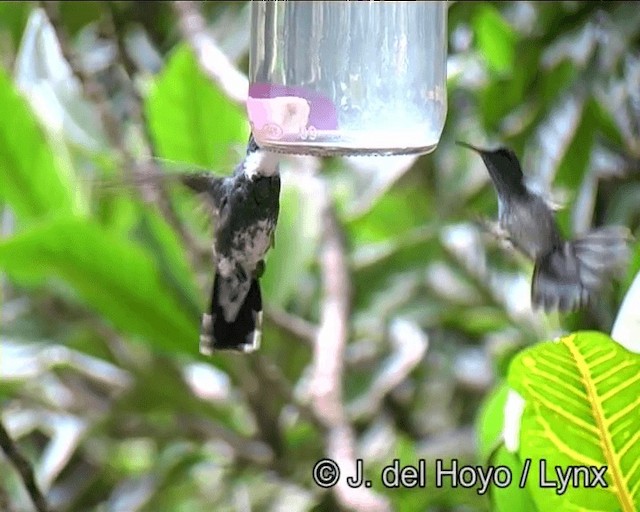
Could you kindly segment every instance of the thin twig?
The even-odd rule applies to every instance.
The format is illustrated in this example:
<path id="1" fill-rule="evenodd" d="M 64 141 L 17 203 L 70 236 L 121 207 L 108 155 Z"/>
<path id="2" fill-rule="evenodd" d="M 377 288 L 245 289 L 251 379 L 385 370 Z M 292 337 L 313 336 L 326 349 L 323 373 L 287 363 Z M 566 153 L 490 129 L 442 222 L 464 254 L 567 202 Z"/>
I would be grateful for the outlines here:
<path id="1" fill-rule="evenodd" d="M 51 510 L 48 505 L 36 482 L 34 471 L 30 463 L 21 453 L 0 419 L 0 446 L 7 457 L 18 472 L 31 499 L 38 512 L 48 512 Z"/>
<path id="2" fill-rule="evenodd" d="M 107 136 L 111 144 L 120 149 L 123 141 L 120 135 L 120 128 L 118 119 L 113 114 L 108 103 L 108 96 L 103 85 L 86 73 L 80 63 L 78 58 L 73 49 L 67 32 L 61 21 L 59 14 L 59 2 L 53 2 L 41 1 L 40 6 L 45 12 L 56 34 L 62 55 L 69 65 L 73 74 L 79 81 L 86 97 L 94 103 L 97 109 Z"/>
<path id="3" fill-rule="evenodd" d="M 140 127 L 142 139 L 148 159 L 145 164 L 150 167 L 153 175 L 162 175 L 157 165 L 150 157 L 156 155 L 154 142 L 150 129 L 150 124 L 143 106 L 144 101 L 135 84 L 136 65 L 130 57 L 126 49 L 124 28 L 112 1 L 106 2 L 108 15 L 106 24 L 108 33 L 116 43 L 117 55 L 127 79 L 127 87 L 132 98 L 130 115 L 135 124 Z M 159 180 L 155 185 L 155 193 L 150 193 L 146 188 L 139 186 L 144 199 L 157 204 L 163 216 L 172 227 L 180 236 L 185 245 L 189 249 L 189 253 L 194 260 L 202 253 L 199 242 L 184 225 L 173 207 L 163 182 Z"/>
<path id="4" fill-rule="evenodd" d="M 136 107 L 142 106 L 142 100 L 137 89 L 133 84 L 132 80 L 136 72 L 136 65 L 127 52 L 125 39 L 121 24 L 121 17 L 118 15 L 117 10 L 113 1 L 104 1 L 105 10 L 108 15 L 108 21 L 107 28 L 109 35 L 113 38 L 117 45 L 118 56 L 125 72 L 131 80 L 132 92 L 136 97 L 138 101 Z M 137 116 L 144 116 L 144 112 L 139 112 Z"/>
<path id="5" fill-rule="evenodd" d="M 273 323 L 277 327 L 289 334 L 312 346 L 317 334 L 317 327 L 310 322 L 300 317 L 290 313 L 283 309 L 270 306 L 265 308 L 267 319 Z"/>
<path id="6" fill-rule="evenodd" d="M 277 398 L 268 386 L 259 377 L 254 370 L 255 366 L 245 355 L 237 354 L 229 354 L 234 359 L 227 370 L 233 381 L 238 384 L 255 419 L 260 437 L 270 448 L 274 456 L 274 469 L 279 472 L 278 464 L 282 463 L 282 456 L 284 452 L 284 443 L 279 424 L 276 402 Z"/>
<path id="7" fill-rule="evenodd" d="M 302 418 L 308 421 L 320 430 L 324 430 L 324 425 L 322 419 L 316 416 L 316 411 L 311 407 L 297 398 L 288 380 L 278 365 L 273 362 L 269 357 L 259 354 L 252 355 L 256 362 L 254 368 L 260 378 L 270 389 L 273 388 L 285 401 L 294 406 L 299 412 Z"/>
<path id="8" fill-rule="evenodd" d="M 126 169 L 136 169 L 135 160 L 124 139 L 125 130 L 121 122 L 112 112 L 107 91 L 101 83 L 83 69 L 76 54 L 71 45 L 68 34 L 59 17 L 58 4 L 53 2 L 40 2 L 49 19 L 58 39 L 63 56 L 69 64 L 72 71 L 81 84 L 84 94 L 94 105 L 98 111 L 109 142 L 123 162 Z M 104 23 L 108 34 L 115 42 L 118 57 L 127 81 L 126 85 L 132 100 L 129 114 L 134 123 L 140 128 L 147 158 L 146 165 L 153 167 L 154 174 L 158 174 L 157 166 L 150 158 L 153 154 L 153 142 L 148 130 L 148 125 L 142 104 L 142 99 L 134 83 L 132 73 L 135 65 L 127 56 L 121 27 L 116 23 L 115 12 L 110 2 L 106 2 L 108 7 Z M 157 204 L 164 218 L 179 235 L 195 261 L 202 252 L 196 239 L 184 226 L 172 206 L 167 193 L 159 179 L 152 188 L 140 183 L 135 185 L 144 202 Z"/>
<path id="9" fill-rule="evenodd" d="M 233 449 L 236 457 L 240 460 L 262 468 L 271 468 L 273 463 L 274 455 L 270 446 L 262 441 L 249 438 L 240 435 L 231 429 L 221 424 L 210 419 L 197 416 L 187 415 L 178 417 L 177 422 L 180 428 L 187 436 L 194 435 L 206 439 L 216 438 L 226 443 Z"/>
<path id="10" fill-rule="evenodd" d="M 219 86 L 229 98 L 241 105 L 245 105 L 248 94 L 248 79 L 224 54 L 211 34 L 207 31 L 206 22 L 200 11 L 199 2 L 187 1 L 175 1 L 173 6 L 178 18 L 180 31 L 183 37 L 194 50 L 201 68 L 211 80 Z"/>
<path id="11" fill-rule="evenodd" d="M 423 359 L 428 347 L 428 337 L 416 323 L 405 319 L 397 318 L 390 324 L 389 337 L 394 350 L 391 355 L 384 361 L 366 392 L 348 407 L 350 418 L 360 420 L 369 418 L 377 413 L 384 398 L 397 386 L 403 382 Z"/>
<path id="12" fill-rule="evenodd" d="M 8 493 L 4 487 L 0 486 L 0 509 L 4 512 L 15 512 L 15 510 L 11 503 Z"/>
<path id="13" fill-rule="evenodd" d="M 313 408 L 317 417 L 321 418 L 326 430 L 325 441 L 327 455 L 338 464 L 343 475 L 355 475 L 356 471 L 355 435 L 352 427 L 349 423 L 343 403 L 342 384 L 344 365 L 344 354 L 348 336 L 348 322 L 350 306 L 351 283 L 341 231 L 334 207 L 325 188 L 325 202 L 322 215 L 324 228 L 320 259 L 322 280 L 321 319 L 315 342 L 311 388 Z M 364 487 L 352 488 L 346 484 L 346 476 L 342 476 L 333 490 L 336 498 L 342 507 L 358 511 L 391 511 L 389 500 Z"/>

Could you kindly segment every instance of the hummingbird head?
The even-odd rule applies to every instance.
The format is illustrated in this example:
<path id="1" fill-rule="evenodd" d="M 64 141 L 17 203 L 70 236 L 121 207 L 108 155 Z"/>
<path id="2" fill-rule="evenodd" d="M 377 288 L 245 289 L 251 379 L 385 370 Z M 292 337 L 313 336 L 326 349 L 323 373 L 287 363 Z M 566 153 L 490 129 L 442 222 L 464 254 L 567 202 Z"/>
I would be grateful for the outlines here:
<path id="1" fill-rule="evenodd" d="M 485 150 L 464 142 L 456 141 L 457 144 L 470 149 L 480 154 L 485 164 L 499 196 L 506 197 L 526 193 L 526 188 L 523 179 L 524 178 L 519 161 L 514 152 L 510 148 L 503 147 L 493 150 Z"/>

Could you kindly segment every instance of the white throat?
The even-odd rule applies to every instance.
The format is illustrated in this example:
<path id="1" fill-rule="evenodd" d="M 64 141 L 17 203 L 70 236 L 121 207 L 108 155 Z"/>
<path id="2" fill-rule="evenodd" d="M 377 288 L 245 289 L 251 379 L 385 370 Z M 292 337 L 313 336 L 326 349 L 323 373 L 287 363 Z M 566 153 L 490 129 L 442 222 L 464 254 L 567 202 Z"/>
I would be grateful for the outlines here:
<path id="1" fill-rule="evenodd" d="M 244 172 L 247 178 L 251 179 L 255 176 L 273 176 L 279 172 L 279 167 L 280 155 L 260 149 L 247 155 L 244 162 Z"/>

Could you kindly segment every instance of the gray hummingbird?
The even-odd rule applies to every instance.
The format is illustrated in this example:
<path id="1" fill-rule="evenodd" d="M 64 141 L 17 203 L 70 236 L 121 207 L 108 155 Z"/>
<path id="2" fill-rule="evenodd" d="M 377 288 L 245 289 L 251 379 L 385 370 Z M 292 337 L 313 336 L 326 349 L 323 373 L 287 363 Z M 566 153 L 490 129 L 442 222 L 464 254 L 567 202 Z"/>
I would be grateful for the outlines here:
<path id="1" fill-rule="evenodd" d="M 200 352 L 208 356 L 215 350 L 234 350 L 244 352 L 251 352 L 259 348 L 261 339 L 262 301 L 259 279 L 264 271 L 264 257 L 273 244 L 279 209 L 280 180 L 278 155 L 261 150 L 251 134 L 245 156 L 231 176 L 222 178 L 213 176 L 209 173 L 185 173 L 180 178 L 181 182 L 195 192 L 204 193 L 212 200 L 214 208 L 215 237 L 213 247 L 215 273 L 209 310 L 202 317 L 200 341 Z"/>
<path id="2" fill-rule="evenodd" d="M 630 252 L 629 248 L 630 232 L 626 227 L 609 226 L 593 230 L 573 240 L 566 240 L 561 234 L 552 210 L 546 201 L 526 186 L 520 164 L 514 152 L 506 147 L 493 150 L 482 149 L 463 142 L 456 143 L 479 153 L 485 163 L 498 197 L 498 224 L 499 236 L 505 237 L 514 247 L 534 262 L 531 292 L 532 305 L 536 308 L 542 307 L 546 312 L 556 309 L 564 312 L 576 310 L 588 304 L 613 276 L 623 271 L 628 261 Z"/>

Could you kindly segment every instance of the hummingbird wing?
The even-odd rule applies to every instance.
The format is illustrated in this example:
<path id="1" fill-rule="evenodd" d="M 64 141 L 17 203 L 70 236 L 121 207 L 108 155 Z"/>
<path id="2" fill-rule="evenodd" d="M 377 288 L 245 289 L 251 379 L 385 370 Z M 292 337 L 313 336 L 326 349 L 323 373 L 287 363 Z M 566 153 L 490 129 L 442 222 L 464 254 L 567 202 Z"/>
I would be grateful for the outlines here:
<path id="1" fill-rule="evenodd" d="M 568 242 L 564 242 L 561 246 L 542 256 L 536 261 L 532 281 L 531 298 L 534 308 L 543 308 L 546 313 L 556 309 L 563 312 L 575 310 L 585 305 L 589 299 L 589 290 L 583 284 L 580 278 L 579 264 L 572 246 Z"/>
<path id="2" fill-rule="evenodd" d="M 611 277 L 621 274 L 625 269 L 630 257 L 629 242 L 632 238 L 630 232 L 627 228 L 619 226 L 609 226 L 594 230 L 572 242 L 580 268 L 580 274 L 583 285 L 589 289 L 597 289 L 604 285 Z"/>
<path id="3" fill-rule="evenodd" d="M 571 311 L 584 306 L 609 282 L 610 278 L 624 270 L 630 255 L 629 245 L 630 233 L 625 227 L 606 227 L 592 231 L 584 236 L 569 242 L 565 242 L 540 258 L 536 261 L 532 283 L 532 302 L 535 307 L 542 307 L 546 312 L 556 308 L 561 311 Z"/>

